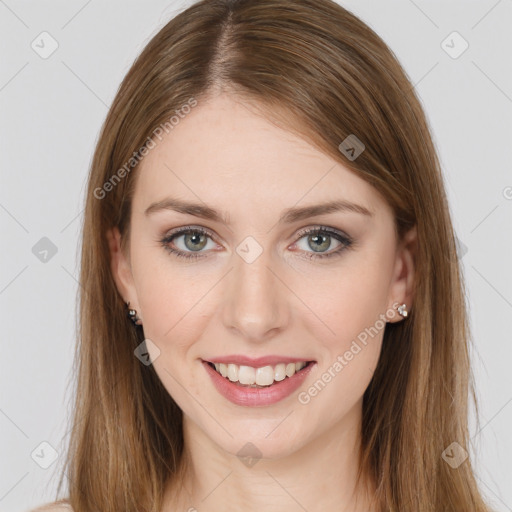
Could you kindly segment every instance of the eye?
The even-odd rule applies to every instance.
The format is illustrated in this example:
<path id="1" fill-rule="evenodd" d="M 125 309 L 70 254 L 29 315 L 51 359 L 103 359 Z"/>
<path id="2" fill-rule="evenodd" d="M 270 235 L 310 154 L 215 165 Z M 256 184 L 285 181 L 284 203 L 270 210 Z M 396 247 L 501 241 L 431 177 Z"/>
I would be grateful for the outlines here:
<path id="1" fill-rule="evenodd" d="M 309 228 L 299 233 L 300 240 L 305 239 L 305 243 L 300 248 L 307 253 L 303 256 L 309 259 L 327 258 L 340 255 L 345 250 L 352 246 L 353 240 L 343 233 L 328 227 L 320 226 L 313 228 Z M 334 250 L 328 252 L 328 249 L 332 248 L 333 244 L 333 238 L 338 244 Z M 307 250 L 312 248 L 312 253 Z M 298 241 L 293 245 L 299 245 Z"/>
<path id="2" fill-rule="evenodd" d="M 200 253 L 203 249 L 207 248 L 208 239 L 212 239 L 213 234 L 209 231 L 201 227 L 195 227 L 190 226 L 178 229 L 165 236 L 160 242 L 164 248 L 170 253 L 180 258 L 191 259 L 199 258 L 206 256 Z M 171 243 L 178 247 L 176 249 Z"/>

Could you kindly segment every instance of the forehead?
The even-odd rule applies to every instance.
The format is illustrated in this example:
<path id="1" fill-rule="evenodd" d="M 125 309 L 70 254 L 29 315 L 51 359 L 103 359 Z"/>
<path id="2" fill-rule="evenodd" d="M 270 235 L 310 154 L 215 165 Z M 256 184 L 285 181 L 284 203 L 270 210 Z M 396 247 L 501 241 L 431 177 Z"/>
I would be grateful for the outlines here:
<path id="1" fill-rule="evenodd" d="M 170 131 L 144 158 L 136 172 L 141 173 L 138 177 L 134 198 L 134 209 L 142 211 L 149 203 L 162 199 L 167 195 L 203 202 L 226 210 L 240 206 L 245 211 L 252 209 L 260 215 L 269 209 L 290 207 L 298 202 L 305 204 L 342 198 L 357 202 L 371 210 L 387 207 L 377 191 L 353 172 L 300 137 L 277 125 L 248 104 L 223 94 L 199 104 Z"/>

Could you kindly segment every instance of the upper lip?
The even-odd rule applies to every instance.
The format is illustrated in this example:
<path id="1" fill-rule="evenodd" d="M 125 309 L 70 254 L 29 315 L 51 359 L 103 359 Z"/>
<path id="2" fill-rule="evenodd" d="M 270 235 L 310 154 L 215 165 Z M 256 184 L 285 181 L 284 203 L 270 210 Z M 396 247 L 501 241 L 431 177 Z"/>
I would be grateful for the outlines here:
<path id="1" fill-rule="evenodd" d="M 313 360 L 306 358 L 299 358 L 295 357 L 274 355 L 264 356 L 257 358 L 252 358 L 242 355 L 230 355 L 226 356 L 221 356 L 208 359 L 204 359 L 204 361 L 215 363 L 221 363 L 228 364 L 230 363 L 238 365 L 250 366 L 256 368 L 267 366 L 274 366 L 281 363 L 302 362 L 308 362 Z"/>

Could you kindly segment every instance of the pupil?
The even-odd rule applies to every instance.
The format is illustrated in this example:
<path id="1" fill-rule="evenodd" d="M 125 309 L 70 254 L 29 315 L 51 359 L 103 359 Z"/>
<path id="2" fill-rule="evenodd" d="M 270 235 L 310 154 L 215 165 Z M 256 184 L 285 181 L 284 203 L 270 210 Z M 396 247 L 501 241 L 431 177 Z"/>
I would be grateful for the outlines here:
<path id="1" fill-rule="evenodd" d="M 325 235 L 321 235 L 317 234 L 316 235 L 312 235 L 308 238 L 316 244 L 320 239 L 320 244 L 316 245 L 316 247 L 312 247 L 313 250 L 317 252 L 322 252 L 316 249 L 319 247 L 322 248 L 322 244 L 324 246 L 323 249 L 327 249 L 328 248 L 330 244 L 325 242 L 327 241 L 329 237 Z"/>
<path id="2" fill-rule="evenodd" d="M 189 234 L 185 236 L 185 245 L 186 245 L 188 249 L 195 250 L 199 250 L 203 248 L 205 244 L 206 240 L 206 236 L 203 234 L 199 233 L 199 234 L 196 233 L 191 235 Z M 192 244 L 187 243 L 191 240 L 192 240 Z"/>

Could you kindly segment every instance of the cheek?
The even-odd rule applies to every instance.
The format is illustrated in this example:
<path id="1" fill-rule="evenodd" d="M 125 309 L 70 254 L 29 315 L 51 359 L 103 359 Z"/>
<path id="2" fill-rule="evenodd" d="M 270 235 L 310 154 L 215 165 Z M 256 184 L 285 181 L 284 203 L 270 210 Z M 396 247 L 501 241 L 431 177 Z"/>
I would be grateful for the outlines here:
<path id="1" fill-rule="evenodd" d="M 200 397 L 204 390 L 204 369 L 198 358 L 198 341 L 205 336 L 215 303 L 222 299 L 214 285 L 218 280 L 218 274 L 211 270 L 200 273 L 194 265 L 178 265 L 168 260 L 165 253 L 162 257 L 151 250 L 152 256 L 144 259 L 145 253 L 134 254 L 132 261 L 139 305 L 143 314 L 144 336 L 152 341 L 158 348 L 158 358 L 153 359 L 153 367 L 165 388 L 185 413 L 194 414 L 194 401 L 191 397 Z"/>
<path id="2" fill-rule="evenodd" d="M 144 331 L 146 336 L 159 340 L 165 345 L 171 340 L 184 340 L 188 338 L 182 335 L 184 330 L 188 331 L 195 326 L 200 327 L 198 313 L 201 302 L 211 285 L 194 270 L 194 263 L 187 266 L 175 263 L 162 247 L 147 247 L 145 251 L 134 249 L 132 263 L 134 281 L 137 285 L 137 295 L 139 306 L 143 314 Z"/>
<path id="3" fill-rule="evenodd" d="M 381 315 L 385 314 L 387 308 L 390 280 L 390 274 L 389 265 L 381 260 L 376 261 L 366 258 L 355 257 L 341 268 L 331 270 L 322 274 L 317 274 L 314 279 L 298 280 L 295 288 L 316 316 L 308 315 L 311 320 L 322 325 L 321 335 L 317 336 L 327 347 L 337 350 L 342 350 L 361 333 L 375 325 Z M 382 327 L 382 321 L 378 321 L 377 327 Z"/>
<path id="4" fill-rule="evenodd" d="M 311 385 L 299 394 L 298 399 L 299 403 L 307 407 L 313 417 L 321 418 L 328 425 L 346 415 L 361 399 L 372 378 L 379 359 L 386 322 L 386 281 L 377 273 L 369 272 L 365 275 L 354 277 L 340 278 L 340 288 L 315 301 L 321 318 L 321 322 L 328 327 L 316 332 L 317 349 L 320 359 L 315 372 L 311 377 Z M 320 423 L 318 428 L 324 428 Z"/>
<path id="5" fill-rule="evenodd" d="M 386 324 L 386 313 L 391 273 L 391 259 L 378 251 L 355 255 L 341 268 L 330 273 L 329 277 L 315 278 L 315 288 L 311 287 L 313 281 L 308 281 L 309 294 L 306 302 L 319 318 L 309 315 L 309 330 L 316 340 L 320 360 L 313 379 L 314 385 L 302 395 L 303 400 L 298 400 L 304 404 L 314 400 L 317 404 L 332 405 L 331 414 L 336 415 L 344 414 L 361 398 L 371 379 L 379 359 L 383 335 Z M 302 287 L 302 295 L 307 291 Z"/>
<path id="6" fill-rule="evenodd" d="M 199 397 L 201 393 L 199 377 L 204 371 L 199 361 L 192 360 L 191 354 L 196 342 L 200 339 L 206 328 L 207 316 L 205 309 L 208 305 L 208 291 L 213 285 L 192 272 L 185 272 L 179 267 L 163 260 L 159 257 L 150 262 L 138 261 L 134 268 L 138 273 L 134 277 L 138 284 L 137 295 L 140 307 L 143 312 L 144 335 L 158 346 L 158 357 L 153 360 L 153 367 L 163 385 L 185 414 L 194 414 L 194 401 L 190 396 Z"/>

